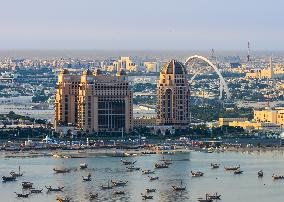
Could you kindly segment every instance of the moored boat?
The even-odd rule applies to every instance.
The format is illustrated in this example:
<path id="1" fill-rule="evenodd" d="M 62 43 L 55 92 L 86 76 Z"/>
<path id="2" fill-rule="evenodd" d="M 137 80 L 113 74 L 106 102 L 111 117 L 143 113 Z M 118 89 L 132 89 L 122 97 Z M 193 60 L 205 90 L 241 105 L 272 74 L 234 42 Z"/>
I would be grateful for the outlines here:
<path id="1" fill-rule="evenodd" d="M 186 188 L 186 186 L 182 186 L 182 180 L 180 186 L 172 186 L 173 190 L 176 191 L 184 191 Z"/>
<path id="2" fill-rule="evenodd" d="M 234 171 L 240 169 L 240 165 L 238 166 L 225 167 L 223 168 L 227 171 Z"/>
<path id="3" fill-rule="evenodd" d="M 207 197 L 210 199 L 217 200 L 221 200 L 221 195 L 216 192 L 215 194 L 207 194 Z"/>
<path id="4" fill-rule="evenodd" d="M 71 200 L 71 198 L 67 197 L 64 198 L 58 197 L 56 198 L 57 202 L 70 202 Z"/>
<path id="5" fill-rule="evenodd" d="M 33 184 L 32 182 L 22 182 L 22 188 L 24 189 L 28 189 L 32 188 Z"/>
<path id="6" fill-rule="evenodd" d="M 136 171 L 141 169 L 139 167 L 129 166 L 130 167 L 126 167 L 128 171 Z"/>
<path id="7" fill-rule="evenodd" d="M 160 178 L 158 176 L 154 177 L 148 176 L 150 180 L 151 181 L 158 180 Z"/>
<path id="8" fill-rule="evenodd" d="M 146 187 L 145 192 L 148 193 L 156 192 L 156 189 L 152 189 L 147 188 Z"/>
<path id="9" fill-rule="evenodd" d="M 80 169 L 85 169 L 89 166 L 85 163 L 81 163 L 80 165 Z"/>
<path id="10" fill-rule="evenodd" d="M 210 196 L 207 194 L 206 194 L 205 198 L 198 198 L 197 200 L 200 202 L 211 202 L 214 200 L 208 197 Z"/>
<path id="11" fill-rule="evenodd" d="M 261 170 L 259 171 L 258 172 L 258 177 L 263 177 L 263 171 Z"/>
<path id="12" fill-rule="evenodd" d="M 173 190 L 176 191 L 182 191 L 186 189 L 186 187 L 176 186 L 172 186 Z"/>
<path id="13" fill-rule="evenodd" d="M 56 173 L 68 173 L 72 170 L 70 169 L 64 168 L 64 169 L 53 168 L 53 169 L 55 172 Z"/>
<path id="14" fill-rule="evenodd" d="M 200 202 L 213 202 L 213 199 L 212 199 L 206 198 L 208 199 L 204 198 L 206 199 L 202 198 L 201 198 L 196 199 Z"/>
<path id="15" fill-rule="evenodd" d="M 122 190 L 118 190 L 113 193 L 116 195 L 122 195 L 126 193 Z"/>
<path id="16" fill-rule="evenodd" d="M 154 174 L 156 172 L 154 171 L 148 170 L 144 170 L 143 169 L 142 174 Z"/>
<path id="17" fill-rule="evenodd" d="M 17 196 L 17 197 L 22 198 L 28 198 L 30 194 L 31 193 L 23 194 L 22 194 L 14 192 Z"/>
<path id="18" fill-rule="evenodd" d="M 204 175 L 204 173 L 200 171 L 191 171 L 192 178 L 193 177 L 200 177 Z"/>
<path id="19" fill-rule="evenodd" d="M 220 165 L 216 163 L 212 164 L 214 163 L 211 163 L 211 168 L 214 169 L 219 168 Z"/>
<path id="20" fill-rule="evenodd" d="M 91 174 L 90 173 L 86 176 L 82 176 L 84 182 L 85 181 L 91 181 Z"/>
<path id="21" fill-rule="evenodd" d="M 3 182 L 7 182 L 16 181 L 16 177 L 12 176 L 3 176 L 2 178 Z"/>
<path id="22" fill-rule="evenodd" d="M 12 176 L 18 178 L 16 177 L 20 177 L 23 176 L 23 172 L 21 172 L 21 168 L 19 165 L 18 169 L 18 173 L 14 172 L 16 171 L 11 171 L 10 174 Z"/>
<path id="23" fill-rule="evenodd" d="M 51 188 L 53 187 L 49 186 L 50 187 L 45 186 L 48 191 L 51 192 L 56 192 L 63 191 L 64 187 Z"/>
<path id="24" fill-rule="evenodd" d="M 239 170 L 235 170 L 234 173 L 235 174 L 242 174 L 244 172 L 242 170 L 238 169 Z"/>
<path id="25" fill-rule="evenodd" d="M 142 200 L 153 199 L 153 196 L 152 195 L 148 195 L 141 193 Z"/>
<path id="26" fill-rule="evenodd" d="M 92 200 L 98 197 L 98 193 L 92 194 L 94 193 L 89 193 L 89 197 L 91 201 Z"/>
<path id="27" fill-rule="evenodd" d="M 109 180 L 107 185 L 101 185 L 101 187 L 103 190 L 106 189 L 110 189 L 114 188 L 110 185 Z"/>
<path id="28" fill-rule="evenodd" d="M 282 179 L 284 179 L 284 175 L 279 175 L 273 174 L 272 176 L 273 180 Z"/>
<path id="29" fill-rule="evenodd" d="M 138 161 L 126 161 L 121 159 L 121 162 L 125 165 L 132 165 L 136 163 Z"/>
<path id="30" fill-rule="evenodd" d="M 111 180 L 112 184 L 115 186 L 127 186 L 125 185 L 129 182 L 127 181 L 115 181 Z"/>
<path id="31" fill-rule="evenodd" d="M 31 189 L 30 192 L 33 193 L 42 193 L 43 189 Z"/>
<path id="32" fill-rule="evenodd" d="M 164 168 L 168 168 L 168 165 L 164 163 L 162 164 L 160 164 L 156 163 L 155 166 L 155 168 L 159 169 Z"/>

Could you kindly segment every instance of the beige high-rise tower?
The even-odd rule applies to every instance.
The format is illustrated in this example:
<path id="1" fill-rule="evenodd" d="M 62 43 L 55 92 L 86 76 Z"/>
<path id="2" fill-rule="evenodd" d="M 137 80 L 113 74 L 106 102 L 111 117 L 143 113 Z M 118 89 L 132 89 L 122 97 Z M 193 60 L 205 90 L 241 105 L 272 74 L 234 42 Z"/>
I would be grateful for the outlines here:
<path id="1" fill-rule="evenodd" d="M 103 75 L 100 70 L 93 72 L 89 70 L 84 71 L 81 75 L 71 75 L 68 71 L 64 70 L 59 74 L 55 99 L 55 126 L 66 126 L 72 124 L 76 125 L 78 129 L 82 129 L 83 131 L 96 132 L 120 132 L 124 131 L 127 132 L 133 128 L 133 118 L 132 95 L 129 85 L 127 75 L 123 69 L 116 75 Z"/>
<path id="2" fill-rule="evenodd" d="M 80 75 L 72 75 L 68 70 L 64 69 L 62 69 L 59 74 L 57 83 L 56 87 L 55 104 L 55 127 L 61 125 L 74 125 L 74 127 L 77 123 L 78 109 L 77 101 L 78 97 L 80 78 Z"/>
<path id="3" fill-rule="evenodd" d="M 185 66 L 181 63 L 175 60 L 172 60 L 164 66 L 160 73 L 160 78 L 158 82 L 157 91 L 157 125 L 172 125 L 176 129 L 188 129 L 190 122 L 190 93 L 189 86 L 187 78 L 187 72 Z"/>

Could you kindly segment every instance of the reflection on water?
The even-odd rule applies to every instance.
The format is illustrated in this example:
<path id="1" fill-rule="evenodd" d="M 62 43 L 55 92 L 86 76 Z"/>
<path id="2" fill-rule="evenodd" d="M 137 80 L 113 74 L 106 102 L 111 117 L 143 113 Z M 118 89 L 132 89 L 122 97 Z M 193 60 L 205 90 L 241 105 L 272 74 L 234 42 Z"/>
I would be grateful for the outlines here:
<path id="1" fill-rule="evenodd" d="M 195 152 L 190 153 L 178 153 L 174 155 L 165 156 L 166 159 L 173 159 L 173 164 L 167 169 L 157 169 L 155 174 L 150 176 L 158 176 L 160 180 L 150 181 L 147 175 L 142 175 L 141 171 L 126 172 L 126 167 L 121 164 L 120 158 L 112 157 L 90 157 L 83 159 L 55 159 L 47 157 L 24 159 L 0 159 L 0 176 L 6 175 L 12 170 L 16 170 L 19 164 L 25 172 L 23 177 L 19 178 L 16 182 L 6 183 L 0 183 L 0 191 L 1 201 L 17 201 L 46 202 L 55 201 L 57 196 L 65 196 L 72 197 L 73 201 L 89 201 L 89 193 L 99 193 L 99 198 L 95 201 L 142 201 L 141 194 L 147 188 L 156 189 L 156 192 L 149 194 L 154 196 L 154 200 L 149 201 L 161 201 L 165 202 L 178 201 L 197 201 L 197 198 L 204 197 L 207 192 L 213 193 L 217 192 L 221 194 L 223 201 L 237 202 L 238 201 L 258 201 L 262 202 L 271 201 L 283 201 L 282 195 L 284 180 L 273 181 L 271 177 L 272 173 L 284 174 L 283 152 L 225 153 L 214 153 L 210 154 Z M 29 181 L 33 182 L 35 188 L 44 188 L 43 194 L 33 194 L 27 199 L 16 199 L 14 192 L 22 193 L 21 184 L 22 181 Z M 163 155 L 150 155 L 152 156 L 130 157 L 127 160 L 138 160 L 134 167 L 140 167 L 142 170 L 147 169 L 153 169 L 155 163 L 162 159 Z M 100 185 L 106 185 L 111 180 L 117 180 L 128 181 L 127 186 L 106 190 L 101 190 Z M 235 175 L 231 172 L 224 172 L 224 166 L 233 166 L 238 164 L 245 173 L 241 175 Z M 46 193 L 44 186 L 51 186 L 53 187 L 64 186 L 64 192 L 56 193 Z M 70 173 L 62 174 L 54 174 L 52 169 L 55 167 L 75 168 Z M 182 186 L 186 186 L 186 191 L 180 192 L 176 192 L 172 191 L 172 185 L 180 185 L 182 180 Z M 191 177 L 190 170 L 199 170 L 205 173 L 203 177 Z M 83 182 L 82 177 L 88 175 L 90 172 L 92 176 L 92 180 L 87 182 Z M 82 162 L 86 162 L 89 168 L 84 170 L 77 169 Z M 211 169 L 210 165 L 212 162 L 221 164 L 219 169 Z M 262 168 L 264 172 L 264 178 L 258 178 L 256 172 Z M 124 190 L 126 195 L 116 195 L 112 194 L 117 190 Z"/>

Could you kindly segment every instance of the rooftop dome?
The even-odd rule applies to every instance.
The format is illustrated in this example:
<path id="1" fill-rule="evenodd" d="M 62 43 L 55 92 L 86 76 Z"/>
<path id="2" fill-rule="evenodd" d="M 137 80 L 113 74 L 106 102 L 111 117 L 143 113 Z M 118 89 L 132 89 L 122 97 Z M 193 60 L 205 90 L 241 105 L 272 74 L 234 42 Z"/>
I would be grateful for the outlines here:
<path id="1" fill-rule="evenodd" d="M 162 68 L 162 73 L 167 74 L 186 74 L 186 69 L 184 65 L 180 62 L 175 60 L 171 60 L 171 61 L 164 65 L 163 70 Z"/>

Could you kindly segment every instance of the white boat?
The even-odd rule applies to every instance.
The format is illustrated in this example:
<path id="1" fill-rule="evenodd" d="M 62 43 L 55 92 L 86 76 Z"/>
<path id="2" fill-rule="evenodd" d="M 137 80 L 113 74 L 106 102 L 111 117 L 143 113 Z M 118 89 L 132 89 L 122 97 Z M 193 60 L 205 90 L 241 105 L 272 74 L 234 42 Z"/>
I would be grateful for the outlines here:
<path id="1" fill-rule="evenodd" d="M 89 166 L 85 163 L 81 163 L 80 166 L 81 169 L 85 169 Z"/>

